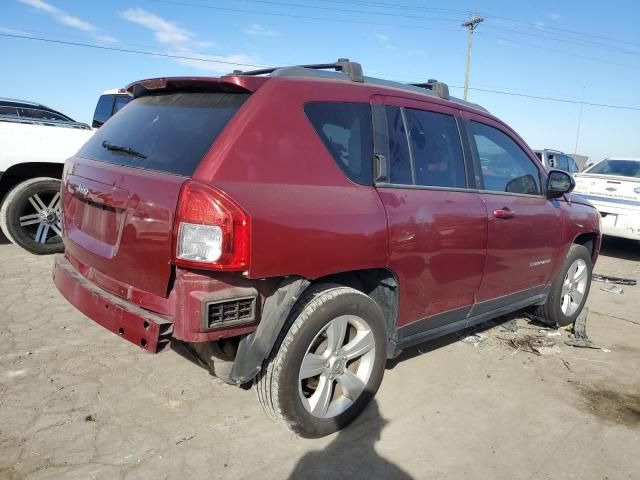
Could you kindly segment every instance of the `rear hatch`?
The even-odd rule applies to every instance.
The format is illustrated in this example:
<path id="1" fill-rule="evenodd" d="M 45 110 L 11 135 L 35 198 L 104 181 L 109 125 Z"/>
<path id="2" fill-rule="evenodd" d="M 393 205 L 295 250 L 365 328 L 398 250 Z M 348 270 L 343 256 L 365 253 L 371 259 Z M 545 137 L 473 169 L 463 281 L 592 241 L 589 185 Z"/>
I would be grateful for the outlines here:
<path id="1" fill-rule="evenodd" d="M 182 79 L 179 90 L 167 88 L 167 83 L 154 84 L 159 89 L 147 90 L 136 84 L 132 91 L 140 95 L 104 124 L 81 150 L 69 160 L 65 169 L 63 218 L 66 251 L 85 265 L 81 272 L 106 289 L 126 298 L 132 298 L 132 291 L 139 290 L 166 297 L 172 272 L 173 221 L 181 186 L 189 178 L 221 132 L 249 97 L 250 92 L 235 86 L 220 89 L 214 82 L 205 91 L 200 80 L 197 89 L 188 90 L 189 82 Z"/>

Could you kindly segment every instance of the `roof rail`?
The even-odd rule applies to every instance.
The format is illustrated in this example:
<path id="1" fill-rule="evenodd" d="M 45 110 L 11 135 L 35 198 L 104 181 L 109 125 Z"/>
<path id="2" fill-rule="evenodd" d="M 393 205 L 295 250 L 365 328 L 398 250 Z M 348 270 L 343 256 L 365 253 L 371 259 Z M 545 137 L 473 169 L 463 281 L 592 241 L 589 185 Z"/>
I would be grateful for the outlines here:
<path id="1" fill-rule="evenodd" d="M 321 77 L 334 79 L 338 78 L 343 79 L 347 78 L 351 81 L 395 88 L 438 97 L 445 100 L 449 100 L 489 113 L 486 109 L 479 105 L 450 96 L 448 84 L 430 78 L 426 83 L 404 83 L 372 77 L 364 77 L 361 64 L 341 57 L 336 63 L 301 65 L 296 66 L 276 67 L 250 71 L 234 70 L 230 75 L 245 75 L 249 76 L 260 75 L 269 75 L 273 77 L 285 77 L 289 76 L 304 77 Z M 336 72 L 325 71 L 334 69 Z"/>
<path id="2" fill-rule="evenodd" d="M 430 79 L 425 83 L 416 83 L 410 84 L 417 87 L 424 88 L 430 90 L 439 97 L 448 101 L 450 98 L 448 85 L 446 83 L 440 82 L 434 79 Z"/>
<path id="3" fill-rule="evenodd" d="M 328 70 L 332 69 L 344 73 L 351 81 L 363 83 L 364 81 L 364 77 L 362 67 L 360 63 L 350 61 L 349 59 L 343 58 L 339 58 L 336 63 L 300 65 L 293 67 L 278 67 L 249 71 L 234 70 L 231 75 L 261 75 L 273 73 L 280 69 L 287 68 L 300 68 L 318 70 Z"/>

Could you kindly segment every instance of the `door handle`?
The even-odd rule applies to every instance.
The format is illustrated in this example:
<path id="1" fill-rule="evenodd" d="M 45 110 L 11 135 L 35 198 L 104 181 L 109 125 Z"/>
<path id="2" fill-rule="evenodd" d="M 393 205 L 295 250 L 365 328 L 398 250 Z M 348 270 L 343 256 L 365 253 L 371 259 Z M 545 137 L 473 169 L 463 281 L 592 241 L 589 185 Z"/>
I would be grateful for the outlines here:
<path id="1" fill-rule="evenodd" d="M 500 219 L 509 219 L 515 217 L 515 212 L 506 207 L 503 208 L 494 210 L 493 214 L 495 218 Z"/>

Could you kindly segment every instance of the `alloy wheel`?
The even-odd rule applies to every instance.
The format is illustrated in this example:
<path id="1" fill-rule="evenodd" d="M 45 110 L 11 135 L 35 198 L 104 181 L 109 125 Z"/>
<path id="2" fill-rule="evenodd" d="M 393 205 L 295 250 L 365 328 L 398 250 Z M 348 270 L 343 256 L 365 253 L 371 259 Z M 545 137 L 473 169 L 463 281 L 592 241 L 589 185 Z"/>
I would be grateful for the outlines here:
<path id="1" fill-rule="evenodd" d="M 19 224 L 24 233 L 36 242 L 42 244 L 59 242 L 62 236 L 62 232 L 60 208 L 60 192 L 56 191 L 42 191 L 29 197 L 22 210 L 19 220 Z"/>
<path id="2" fill-rule="evenodd" d="M 582 259 L 578 257 L 570 266 L 565 276 L 561 293 L 561 309 L 563 314 L 568 317 L 574 314 L 581 305 L 586 291 L 588 278 L 588 268 L 586 262 Z"/>
<path id="3" fill-rule="evenodd" d="M 311 415 L 321 418 L 335 417 L 350 408 L 364 390 L 371 376 L 374 364 L 376 346 L 372 330 L 364 319 L 353 315 L 343 315 L 333 319 L 317 334 L 307 349 L 299 370 L 299 394 L 304 407 Z"/>

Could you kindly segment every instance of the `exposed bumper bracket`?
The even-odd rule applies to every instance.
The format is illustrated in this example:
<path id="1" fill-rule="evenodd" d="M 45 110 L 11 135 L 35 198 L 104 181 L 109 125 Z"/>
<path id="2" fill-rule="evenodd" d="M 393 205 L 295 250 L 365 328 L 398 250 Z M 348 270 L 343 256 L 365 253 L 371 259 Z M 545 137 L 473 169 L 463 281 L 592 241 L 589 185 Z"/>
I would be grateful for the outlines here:
<path id="1" fill-rule="evenodd" d="M 173 323 L 162 317 L 127 302 L 112 294 L 101 289 L 79 274 L 62 254 L 57 254 L 55 258 L 53 272 L 54 283 L 63 296 L 79 310 L 97 323 L 127 340 L 152 353 L 160 352 L 168 346 L 173 329 Z"/>

